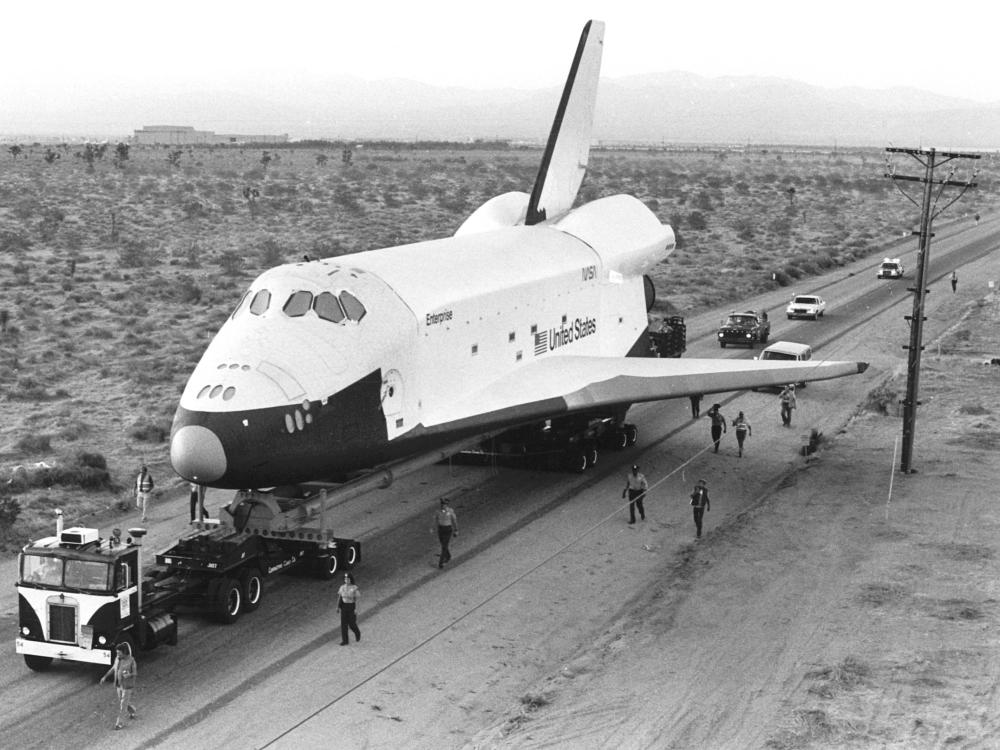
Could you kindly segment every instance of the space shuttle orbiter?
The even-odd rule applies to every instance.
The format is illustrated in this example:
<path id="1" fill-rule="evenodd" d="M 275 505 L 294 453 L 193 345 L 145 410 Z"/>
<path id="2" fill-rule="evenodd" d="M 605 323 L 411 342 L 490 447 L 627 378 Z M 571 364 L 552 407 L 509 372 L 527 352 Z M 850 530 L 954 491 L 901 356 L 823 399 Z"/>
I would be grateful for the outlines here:
<path id="1" fill-rule="evenodd" d="M 572 208 L 587 165 L 604 32 L 603 22 L 590 21 L 583 30 L 533 191 L 502 194 L 477 209 L 452 237 L 271 268 L 256 279 L 207 348 L 183 391 L 171 433 L 171 460 L 179 476 L 213 487 L 256 488 L 334 478 L 510 427 L 582 415 L 623 419 L 631 403 L 846 376 L 865 370 L 865 363 L 648 358 L 647 272 L 674 250 L 674 232 L 637 199 L 626 195 L 609 196 Z"/>

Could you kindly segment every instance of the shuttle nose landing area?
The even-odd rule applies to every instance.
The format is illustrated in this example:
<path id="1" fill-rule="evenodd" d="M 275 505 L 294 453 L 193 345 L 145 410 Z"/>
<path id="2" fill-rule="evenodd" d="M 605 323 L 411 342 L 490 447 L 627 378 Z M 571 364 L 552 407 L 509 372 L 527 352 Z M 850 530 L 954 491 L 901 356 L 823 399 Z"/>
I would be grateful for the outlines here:
<path id="1" fill-rule="evenodd" d="M 220 440 L 210 429 L 197 425 L 188 425 L 179 429 L 172 437 L 170 454 L 173 467 L 178 474 L 187 480 L 202 483 L 214 481 L 226 474 L 227 462 L 224 450 Z"/>

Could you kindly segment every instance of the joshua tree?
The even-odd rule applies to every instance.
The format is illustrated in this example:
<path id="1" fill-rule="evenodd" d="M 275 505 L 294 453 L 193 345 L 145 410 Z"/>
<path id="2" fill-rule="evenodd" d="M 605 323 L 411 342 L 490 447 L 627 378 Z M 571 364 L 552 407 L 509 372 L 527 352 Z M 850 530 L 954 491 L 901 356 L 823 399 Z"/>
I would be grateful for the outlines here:
<path id="1" fill-rule="evenodd" d="M 16 158 L 23 153 L 23 149 L 20 145 L 16 144 L 9 147 L 8 150 L 12 157 L 12 158 L 16 159 Z"/>

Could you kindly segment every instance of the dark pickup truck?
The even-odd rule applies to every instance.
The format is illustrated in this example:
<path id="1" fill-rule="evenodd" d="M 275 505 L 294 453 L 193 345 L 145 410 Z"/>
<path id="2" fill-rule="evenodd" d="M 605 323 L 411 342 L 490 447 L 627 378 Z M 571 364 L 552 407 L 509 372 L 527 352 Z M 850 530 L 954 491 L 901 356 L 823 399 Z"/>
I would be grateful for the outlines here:
<path id="1" fill-rule="evenodd" d="M 770 324 L 766 312 L 749 310 L 744 312 L 731 312 L 718 330 L 717 338 L 721 347 L 725 348 L 727 344 L 745 345 L 752 348 L 755 343 L 766 344 L 770 331 Z"/>

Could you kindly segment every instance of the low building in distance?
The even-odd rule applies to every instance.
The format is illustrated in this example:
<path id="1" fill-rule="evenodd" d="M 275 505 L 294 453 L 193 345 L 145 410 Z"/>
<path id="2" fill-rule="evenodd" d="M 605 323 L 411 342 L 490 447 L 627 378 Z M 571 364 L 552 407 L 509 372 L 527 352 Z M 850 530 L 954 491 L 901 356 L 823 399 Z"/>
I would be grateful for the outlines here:
<path id="1" fill-rule="evenodd" d="M 202 145 L 256 143 L 286 143 L 290 140 L 288 134 L 274 135 L 220 134 L 206 130 L 198 130 L 190 126 L 155 125 L 143 127 L 134 131 L 132 142 L 137 145 Z"/>

